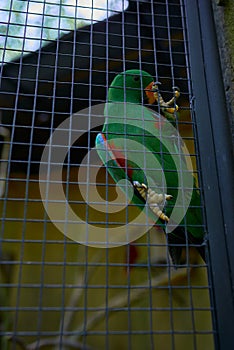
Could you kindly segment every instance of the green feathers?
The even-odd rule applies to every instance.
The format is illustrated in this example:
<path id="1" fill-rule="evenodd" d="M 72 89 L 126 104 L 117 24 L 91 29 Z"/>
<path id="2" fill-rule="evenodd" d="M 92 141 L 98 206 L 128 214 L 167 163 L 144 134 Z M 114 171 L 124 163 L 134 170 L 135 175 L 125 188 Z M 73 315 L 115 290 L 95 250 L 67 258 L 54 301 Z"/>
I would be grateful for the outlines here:
<path id="1" fill-rule="evenodd" d="M 146 72 L 137 70 L 128 70 L 128 71 L 121 73 L 115 77 L 109 89 L 108 94 L 108 101 L 118 102 L 122 102 L 141 103 L 146 96 L 144 96 L 144 90 L 153 80 L 152 76 Z"/>
<path id="2" fill-rule="evenodd" d="M 147 99 L 149 103 L 159 102 L 159 93 L 151 75 L 146 72 L 137 70 L 129 70 L 116 76 L 111 85 L 108 92 L 108 102 L 105 107 L 105 122 L 102 132 L 96 137 L 96 148 L 99 155 L 111 176 L 116 182 L 126 179 L 132 184 L 133 197 L 129 198 L 129 190 L 122 188 L 129 200 L 143 210 L 144 206 L 148 206 L 147 214 L 153 222 L 166 228 L 169 246 L 169 251 L 174 264 L 179 264 L 182 250 L 181 245 L 190 244 L 198 245 L 198 249 L 204 260 L 204 247 L 199 246 L 203 243 L 204 232 L 202 225 L 202 217 L 199 191 L 195 188 L 193 175 L 188 169 L 184 154 L 181 149 L 182 139 L 170 121 L 161 115 L 142 105 Z M 157 198 L 166 198 L 166 192 L 171 199 L 168 203 L 166 200 L 159 202 Z M 136 188 L 135 183 L 142 184 L 142 188 Z M 160 96 L 164 104 L 164 110 L 167 106 Z"/>

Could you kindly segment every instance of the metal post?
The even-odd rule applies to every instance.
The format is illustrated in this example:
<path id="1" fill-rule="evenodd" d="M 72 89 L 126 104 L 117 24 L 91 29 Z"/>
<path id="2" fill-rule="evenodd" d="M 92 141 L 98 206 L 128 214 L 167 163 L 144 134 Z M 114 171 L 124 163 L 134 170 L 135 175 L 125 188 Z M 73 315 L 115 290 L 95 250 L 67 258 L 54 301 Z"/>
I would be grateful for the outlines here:
<path id="1" fill-rule="evenodd" d="M 185 6 L 187 17 L 188 40 L 193 88 L 193 92 L 195 99 L 195 109 L 197 132 L 197 136 L 200 158 L 208 233 L 210 258 L 210 271 L 209 276 L 212 284 L 214 307 L 214 313 L 217 335 L 217 348 L 223 350 L 230 348 L 230 344 L 234 344 L 234 334 L 233 330 L 234 316 L 233 284 L 234 278 L 234 228 L 233 215 L 234 211 L 233 168 L 232 145 L 224 92 L 214 25 L 212 14 L 211 2 L 202 0 L 185 0 Z"/>

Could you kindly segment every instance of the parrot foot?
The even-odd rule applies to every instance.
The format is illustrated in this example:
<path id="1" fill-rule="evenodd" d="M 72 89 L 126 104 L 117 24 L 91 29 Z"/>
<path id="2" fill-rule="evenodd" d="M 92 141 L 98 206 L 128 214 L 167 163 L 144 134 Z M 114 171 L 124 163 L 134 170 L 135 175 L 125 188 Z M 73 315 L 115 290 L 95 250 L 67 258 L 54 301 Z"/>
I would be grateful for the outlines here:
<path id="1" fill-rule="evenodd" d="M 166 203 L 164 202 L 170 200 L 173 198 L 171 195 L 158 193 L 149 188 L 143 182 L 142 184 L 137 181 L 133 181 L 133 186 L 137 189 L 140 194 L 145 200 L 149 205 L 150 208 L 161 220 L 169 222 L 169 219 L 163 212 L 158 205 Z"/>
<path id="2" fill-rule="evenodd" d="M 165 102 L 160 93 L 158 85 L 162 84 L 159 82 L 155 82 L 152 88 L 154 92 L 154 96 L 157 103 L 158 103 L 162 110 L 164 110 L 169 113 L 172 114 L 176 112 L 179 108 L 177 104 L 175 103 L 178 98 L 179 98 L 180 94 L 180 90 L 177 86 L 173 87 L 173 91 L 174 95 L 169 101 Z"/>

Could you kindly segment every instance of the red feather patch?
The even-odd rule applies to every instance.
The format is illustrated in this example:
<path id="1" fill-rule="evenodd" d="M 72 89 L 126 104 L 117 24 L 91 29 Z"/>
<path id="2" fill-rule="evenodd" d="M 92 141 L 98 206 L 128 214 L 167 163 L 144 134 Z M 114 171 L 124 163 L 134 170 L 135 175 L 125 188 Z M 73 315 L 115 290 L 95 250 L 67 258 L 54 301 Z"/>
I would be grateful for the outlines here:
<path id="1" fill-rule="evenodd" d="M 129 167 L 128 161 L 125 157 L 122 150 L 119 149 L 115 146 L 113 141 L 111 141 L 111 147 L 109 143 L 108 147 L 111 151 L 114 156 L 115 159 L 119 166 L 126 172 L 127 172 L 127 176 L 131 179 L 132 178 L 133 170 L 130 166 Z"/>
<path id="2" fill-rule="evenodd" d="M 137 247 L 133 244 L 130 243 L 126 248 L 126 263 L 128 266 L 126 268 L 126 272 L 128 276 L 133 266 L 130 266 L 134 264 L 135 264 L 139 256 L 139 252 Z"/>

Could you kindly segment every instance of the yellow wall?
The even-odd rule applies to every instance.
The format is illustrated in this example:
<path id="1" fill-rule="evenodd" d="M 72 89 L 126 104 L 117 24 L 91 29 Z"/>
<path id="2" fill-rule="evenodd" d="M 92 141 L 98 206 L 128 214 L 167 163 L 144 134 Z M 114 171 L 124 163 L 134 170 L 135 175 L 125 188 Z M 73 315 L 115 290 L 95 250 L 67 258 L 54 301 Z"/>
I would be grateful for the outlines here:
<path id="1" fill-rule="evenodd" d="M 60 328 L 64 331 L 76 332 L 66 339 L 74 343 L 85 339 L 78 336 L 76 331 L 86 329 L 88 333 L 87 344 L 98 350 L 105 349 L 105 342 L 109 339 L 109 350 L 129 349 L 128 334 L 118 336 L 118 332 L 131 332 L 132 347 L 136 350 L 151 349 L 152 340 L 156 349 L 165 350 L 171 349 L 173 341 L 177 350 L 197 349 L 202 350 L 213 349 L 212 327 L 207 276 L 206 269 L 197 255 L 191 249 L 191 263 L 200 264 L 190 269 L 178 269 L 163 267 L 133 267 L 128 275 L 123 264 L 126 260 L 126 247 L 115 248 L 110 250 L 89 248 L 65 238 L 47 219 L 40 197 L 37 178 L 31 178 L 28 184 L 24 177 L 13 173 L 9 186 L 8 200 L 5 207 L 5 218 L 3 236 L 5 242 L 3 246 L 4 252 L 12 264 L 7 276 L 8 287 L 5 287 L 5 296 L 2 288 L 1 303 L 14 308 L 4 316 L 4 331 L 15 329 L 17 333 L 17 339 L 27 344 L 40 340 L 48 342 L 60 340 L 54 336 L 19 335 L 19 332 L 59 332 Z M 152 228 L 151 233 L 138 240 L 140 244 L 137 262 L 147 263 L 148 259 L 153 263 L 166 262 L 167 256 L 164 236 Z M 77 184 L 72 184 L 70 191 L 70 199 L 78 199 Z M 106 333 L 95 335 L 90 332 L 107 332 L 107 320 L 109 332 L 117 332 L 107 337 Z M 148 239 L 152 244 L 149 258 Z M 44 349 L 56 349 L 51 344 Z M 6 281 L 6 276 L 2 276 L 2 282 Z M 28 192 L 26 201 L 26 187 Z M 110 308 L 107 314 L 106 307 Z M 154 334 L 149 334 L 152 329 Z"/>

